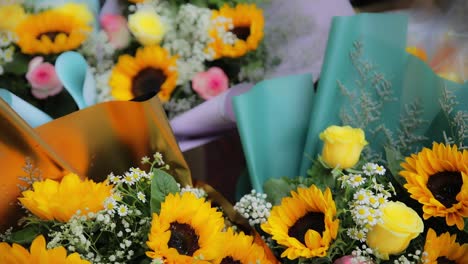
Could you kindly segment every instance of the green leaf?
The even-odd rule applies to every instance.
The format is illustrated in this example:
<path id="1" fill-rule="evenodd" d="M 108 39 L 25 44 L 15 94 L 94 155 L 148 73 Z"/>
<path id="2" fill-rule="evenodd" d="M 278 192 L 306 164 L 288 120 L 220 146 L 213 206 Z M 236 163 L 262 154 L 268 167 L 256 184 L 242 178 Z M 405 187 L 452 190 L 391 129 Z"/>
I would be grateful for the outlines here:
<path id="1" fill-rule="evenodd" d="M 388 168 L 391 173 L 392 174 L 394 179 L 402 186 L 406 183 L 404 178 L 400 176 L 399 177 L 399 172 L 401 169 L 400 163 L 404 161 L 404 158 L 402 154 L 397 150 L 391 147 L 384 147 L 386 155 L 387 163 Z"/>
<path id="2" fill-rule="evenodd" d="M 293 188 L 285 179 L 279 178 L 281 179 L 270 179 L 264 183 L 264 191 L 267 195 L 267 200 L 274 205 L 276 205 L 280 204 L 283 197 L 289 196 L 291 191 Z"/>
<path id="3" fill-rule="evenodd" d="M 4 65 L 4 69 L 6 73 L 12 73 L 18 75 L 25 75 L 28 69 L 29 60 L 28 58 L 17 53 L 18 54 L 15 54 L 14 60 Z"/>
<path id="4" fill-rule="evenodd" d="M 180 189 L 177 184 L 173 176 L 159 169 L 155 169 L 153 172 L 153 176 L 151 184 L 151 199 L 150 204 L 152 213 L 159 213 L 161 208 L 161 203 L 165 200 L 166 196 L 172 193 L 174 194 L 180 191 Z"/>
<path id="5" fill-rule="evenodd" d="M 31 244 L 35 237 L 36 237 L 41 234 L 40 229 L 39 227 L 30 225 L 18 231 L 14 232 L 10 235 L 10 238 L 11 242 L 20 244 L 24 245 L 25 244 Z"/>
<path id="6" fill-rule="evenodd" d="M 323 191 L 328 187 L 332 189 L 334 188 L 335 184 L 335 178 L 342 174 L 340 169 L 330 169 L 324 166 L 319 157 L 319 161 L 318 162 L 314 162 L 313 166 L 307 171 L 307 173 L 310 179 L 312 179 L 314 185 L 315 185 Z"/>
<path id="7" fill-rule="evenodd" d="M 464 232 L 467 233 L 468 233 L 468 218 L 465 218 L 464 221 Z"/>

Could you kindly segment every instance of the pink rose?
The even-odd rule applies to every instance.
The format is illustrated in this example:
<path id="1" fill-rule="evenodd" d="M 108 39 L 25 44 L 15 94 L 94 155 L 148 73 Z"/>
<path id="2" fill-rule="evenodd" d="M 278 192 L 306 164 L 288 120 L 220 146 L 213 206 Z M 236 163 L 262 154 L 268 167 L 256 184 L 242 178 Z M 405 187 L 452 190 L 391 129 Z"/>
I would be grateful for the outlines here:
<path id="1" fill-rule="evenodd" d="M 100 23 L 103 29 L 106 33 L 110 43 L 115 49 L 120 49 L 124 48 L 128 46 L 130 42 L 130 33 L 127 26 L 127 21 L 124 17 L 120 15 L 108 14 L 103 14 L 100 18 Z"/>
<path id="2" fill-rule="evenodd" d="M 52 64 L 43 62 L 43 57 L 35 57 L 29 62 L 28 71 L 26 75 L 26 78 L 32 87 L 31 91 L 34 96 L 39 99 L 44 99 L 49 96 L 53 96 L 61 92 L 63 87 L 56 73 L 55 68 Z"/>
<path id="3" fill-rule="evenodd" d="M 195 90 L 203 99 L 207 100 L 212 98 L 216 96 L 224 91 L 228 89 L 229 83 L 228 77 L 226 75 L 223 70 L 217 67 L 211 67 L 208 71 L 199 73 L 194 76 L 192 80 L 192 84 L 193 90 Z"/>
<path id="4" fill-rule="evenodd" d="M 366 259 L 362 257 L 355 257 L 351 255 L 346 255 L 348 256 L 344 256 L 336 260 L 335 260 L 333 264 L 372 264 L 374 263 L 370 260 Z"/>

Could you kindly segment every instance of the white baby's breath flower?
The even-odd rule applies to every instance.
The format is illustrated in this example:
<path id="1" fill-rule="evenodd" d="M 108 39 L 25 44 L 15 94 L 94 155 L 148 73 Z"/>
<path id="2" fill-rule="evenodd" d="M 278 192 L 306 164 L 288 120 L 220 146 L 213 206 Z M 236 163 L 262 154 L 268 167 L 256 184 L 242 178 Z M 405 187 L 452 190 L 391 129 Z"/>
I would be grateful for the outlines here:
<path id="1" fill-rule="evenodd" d="M 266 194 L 258 193 L 254 190 L 252 190 L 251 193 L 244 196 L 240 199 L 240 201 L 235 204 L 234 209 L 246 218 L 248 219 L 250 225 L 252 226 L 266 222 L 267 218 L 269 217 L 272 206 L 272 204 L 266 201 Z"/>

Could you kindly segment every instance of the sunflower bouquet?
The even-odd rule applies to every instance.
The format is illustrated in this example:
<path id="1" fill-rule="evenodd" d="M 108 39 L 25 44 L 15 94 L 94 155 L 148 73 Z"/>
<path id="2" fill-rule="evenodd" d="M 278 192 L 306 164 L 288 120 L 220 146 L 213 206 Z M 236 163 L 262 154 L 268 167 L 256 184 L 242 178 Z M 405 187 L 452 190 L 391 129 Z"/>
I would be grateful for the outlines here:
<path id="1" fill-rule="evenodd" d="M 316 92 L 312 88 L 311 76 L 299 75 L 267 80 L 256 85 L 251 92 L 233 98 L 235 110 L 254 194 L 250 193 L 240 200 L 236 207 L 262 235 L 281 263 L 466 263 L 468 259 L 468 233 L 466 157 L 468 110 L 463 102 L 468 96 L 466 86 L 441 78 L 422 61 L 406 52 L 406 17 L 394 14 L 363 14 L 351 17 L 335 17 L 332 28 L 321 77 Z M 291 85 L 288 93 L 295 91 L 298 95 L 286 97 L 286 93 L 280 87 L 286 83 Z M 271 206 L 265 206 L 256 201 L 260 198 Z M 382 25 L 390 31 L 384 33 L 380 31 Z M 269 133 L 258 133 L 259 127 Z M 265 108 L 258 112 L 259 105 Z"/>
<path id="2" fill-rule="evenodd" d="M 104 57 L 94 70 L 97 85 L 98 101 L 143 99 L 156 95 L 163 102 L 169 118 L 186 111 L 204 101 L 212 98 L 225 91 L 232 85 L 246 81 L 254 81 L 262 78 L 266 58 L 265 49 L 262 41 L 264 34 L 264 19 L 262 9 L 250 1 L 197 1 L 192 3 L 187 1 L 152 1 L 120 1 L 120 11 L 103 8 L 100 18 L 100 25 L 109 38 L 109 44 L 115 48 L 115 52 Z"/>
<path id="3" fill-rule="evenodd" d="M 345 126 L 330 126 L 319 136 L 324 142 L 323 150 L 306 177 L 273 179 L 266 182 L 264 186 L 265 193 L 261 197 L 274 205 L 260 213 L 265 217 L 259 218 L 256 209 L 249 211 L 245 208 L 259 208 L 259 203 L 244 196 L 235 208 L 248 219 L 251 224 L 264 234 L 269 244 L 283 263 L 439 263 L 444 260 L 454 263 L 465 263 L 468 259 L 468 233 L 466 229 L 466 162 L 467 150 L 459 151 L 456 145 L 434 143 L 432 148 L 426 148 L 405 158 L 401 165 L 402 169 L 393 174 L 384 165 L 368 161 L 360 152 L 368 145 L 363 130 Z"/>
<path id="4" fill-rule="evenodd" d="M 0 243 L 0 260 L 4 263 L 49 263 L 53 262 L 74 263 L 222 263 L 228 262 L 255 263 L 272 263 L 267 252 L 253 235 L 246 234 L 229 221 L 220 209 L 212 205 L 204 189 L 187 186 L 181 187 L 171 175 L 165 171 L 170 167 L 164 161 L 161 153 L 155 153 L 152 158 L 145 157 L 140 161 L 151 168 L 147 171 L 137 168 L 131 168 L 122 175 L 110 174 L 104 182 L 95 182 L 89 179 L 83 180 L 73 173 L 66 174 L 60 181 L 48 179 L 42 180 L 37 175 L 37 170 L 33 169 L 31 164 L 27 165 L 29 175 L 24 179 L 31 184 L 31 188 L 24 187 L 19 202 L 29 212 L 20 222 L 21 228 L 10 229 L 0 237 L 5 242 Z M 24 248 L 31 244 L 30 251 Z"/>
<path id="5" fill-rule="evenodd" d="M 225 91 L 232 85 L 242 82 L 255 81 L 263 77 L 267 56 L 263 41 L 264 23 L 263 10 L 252 1 L 235 0 L 229 1 L 161 1 L 157 0 L 139 1 L 125 1 L 109 0 L 101 3 L 92 1 L 70 2 L 65 4 L 49 1 L 26 1 L 22 4 L 8 4 L 0 6 L 0 14 L 5 18 L 0 25 L 1 40 L 0 85 L 13 95 L 1 93 L 2 98 L 17 106 L 17 112 L 29 115 L 27 108 L 11 102 L 11 96 L 16 101 L 27 102 L 48 116 L 48 121 L 100 102 L 115 100 L 144 100 L 155 95 L 163 102 L 169 118 L 186 111 L 206 100 L 210 99 Z"/>
<path id="6" fill-rule="evenodd" d="M 30 1 L 10 1 L 0 4 L 0 14 L 2 18 L 0 25 L 0 36 L 1 40 L 0 49 L 1 53 L 0 64 L 0 86 L 23 100 L 44 111 L 54 118 L 56 118 L 77 110 L 76 105 L 70 95 L 63 88 L 63 84 L 58 75 L 54 65 L 58 56 L 64 52 L 81 49 L 92 33 L 95 24 L 94 13 L 91 7 L 83 3 L 75 3 L 71 2 L 48 6 Z"/>

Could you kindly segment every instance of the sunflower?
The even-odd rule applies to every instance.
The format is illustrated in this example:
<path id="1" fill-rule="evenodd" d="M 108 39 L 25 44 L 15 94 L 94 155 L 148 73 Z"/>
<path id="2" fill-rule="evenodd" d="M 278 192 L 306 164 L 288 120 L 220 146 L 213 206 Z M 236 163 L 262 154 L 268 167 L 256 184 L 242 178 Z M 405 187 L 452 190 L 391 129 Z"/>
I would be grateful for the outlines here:
<path id="1" fill-rule="evenodd" d="M 86 180 L 82 181 L 76 174 L 71 173 L 64 176 L 60 182 L 49 179 L 33 183 L 33 190 L 27 190 L 22 193 L 23 197 L 19 199 L 22 205 L 38 217 L 45 220 L 57 220 L 63 222 L 67 222 L 72 216 L 76 214 L 78 210 L 85 215 L 91 212 L 95 213 L 104 209 L 104 201 L 111 195 L 112 187 L 105 182 L 101 183 L 96 183 L 90 180 Z"/>
<path id="2" fill-rule="evenodd" d="M 168 101 L 173 90 L 175 89 L 177 80 L 176 58 L 169 55 L 168 51 L 159 46 L 145 46 L 137 50 L 135 58 L 126 54 L 119 57 L 117 65 L 113 68 L 109 83 L 111 89 L 112 96 L 119 100 L 130 100 L 134 98 L 151 94 L 157 94 L 160 100 L 164 102 Z"/>
<path id="3" fill-rule="evenodd" d="M 154 258 L 159 258 L 164 259 L 165 263 L 208 263 L 212 260 L 218 258 L 222 244 L 222 237 L 220 233 L 224 226 L 224 221 L 221 213 L 214 208 L 212 208 L 210 203 L 196 197 L 193 193 L 188 192 L 183 194 L 169 194 L 161 205 L 161 210 L 159 214 L 153 214 L 152 226 L 147 243 L 148 247 L 153 251 L 147 251 L 147 256 Z"/>
<path id="4" fill-rule="evenodd" d="M 263 38 L 264 21 L 263 12 L 253 4 L 238 4 L 235 8 L 225 5 L 218 11 L 213 11 L 212 21 L 215 27 L 211 28 L 209 33 L 214 41 L 209 44 L 208 48 L 213 50 L 215 59 L 222 57 L 231 57 L 233 58 L 242 56 L 248 52 L 256 49 Z M 225 43 L 225 37 L 221 35 L 223 31 L 230 31 L 235 37 L 232 43 Z M 225 19 L 225 18 L 233 21 L 231 26 Z M 219 30 L 220 26 L 223 30 Z"/>
<path id="5" fill-rule="evenodd" d="M 254 238 L 241 232 L 236 235 L 231 228 L 225 232 L 221 234 L 224 236 L 223 247 L 223 252 L 214 262 L 215 264 L 236 263 L 242 264 L 253 263 L 257 263 L 268 264 L 272 263 L 268 259 L 262 247 L 254 243 Z"/>
<path id="6" fill-rule="evenodd" d="M 71 12 L 66 12 L 60 9 L 55 10 L 51 9 L 37 14 L 27 16 L 16 28 L 16 33 L 18 37 L 17 43 L 23 53 L 28 54 L 57 54 L 66 51 L 78 48 L 87 38 L 92 29 L 89 23 L 89 17 L 92 16 L 86 8 L 85 10 L 79 9 L 75 14 Z M 86 17 L 84 14 L 87 13 Z"/>
<path id="7" fill-rule="evenodd" d="M 297 192 L 291 191 L 292 197 L 286 197 L 282 199 L 281 205 L 273 207 L 267 222 L 260 226 L 266 232 L 272 235 L 272 238 L 279 244 L 286 247 L 286 249 L 281 256 L 292 260 L 301 257 L 309 258 L 314 257 L 321 257 L 325 256 L 332 240 L 336 238 L 338 232 L 339 222 L 336 218 L 336 205 L 332 198 L 331 192 L 328 187 L 324 193 L 314 185 L 308 188 L 298 188 Z"/>
<path id="8" fill-rule="evenodd" d="M 430 264 L 445 263 L 453 263 L 455 264 L 468 263 L 468 244 L 461 245 L 458 243 L 456 243 L 456 235 L 451 235 L 447 232 L 438 237 L 433 229 L 429 229 L 426 238 L 425 246 L 424 247 L 424 251 L 427 255 L 425 256 L 424 263 Z"/>
<path id="9" fill-rule="evenodd" d="M 457 225 L 458 229 L 463 230 L 464 226 L 464 222 L 463 218 L 468 216 L 468 151 L 464 150 L 462 152 L 458 151 L 456 146 L 449 146 L 442 144 L 434 143 L 432 149 L 425 148 L 420 152 L 409 157 L 400 165 L 404 168 L 399 174 L 405 178 L 407 182 L 404 186 L 411 195 L 411 197 L 423 205 L 423 218 L 427 219 L 431 217 L 445 217 L 446 223 L 450 226 Z"/>
<path id="10" fill-rule="evenodd" d="M 45 239 L 42 235 L 35 238 L 30 248 L 30 253 L 28 250 L 17 244 L 13 244 L 11 247 L 7 242 L 0 243 L 0 263 L 5 264 L 30 263 L 44 263 L 77 264 L 86 264 L 91 263 L 82 259 L 78 253 L 73 253 L 67 256 L 67 250 L 63 247 L 59 247 L 52 249 L 46 249 L 46 243 Z"/>

